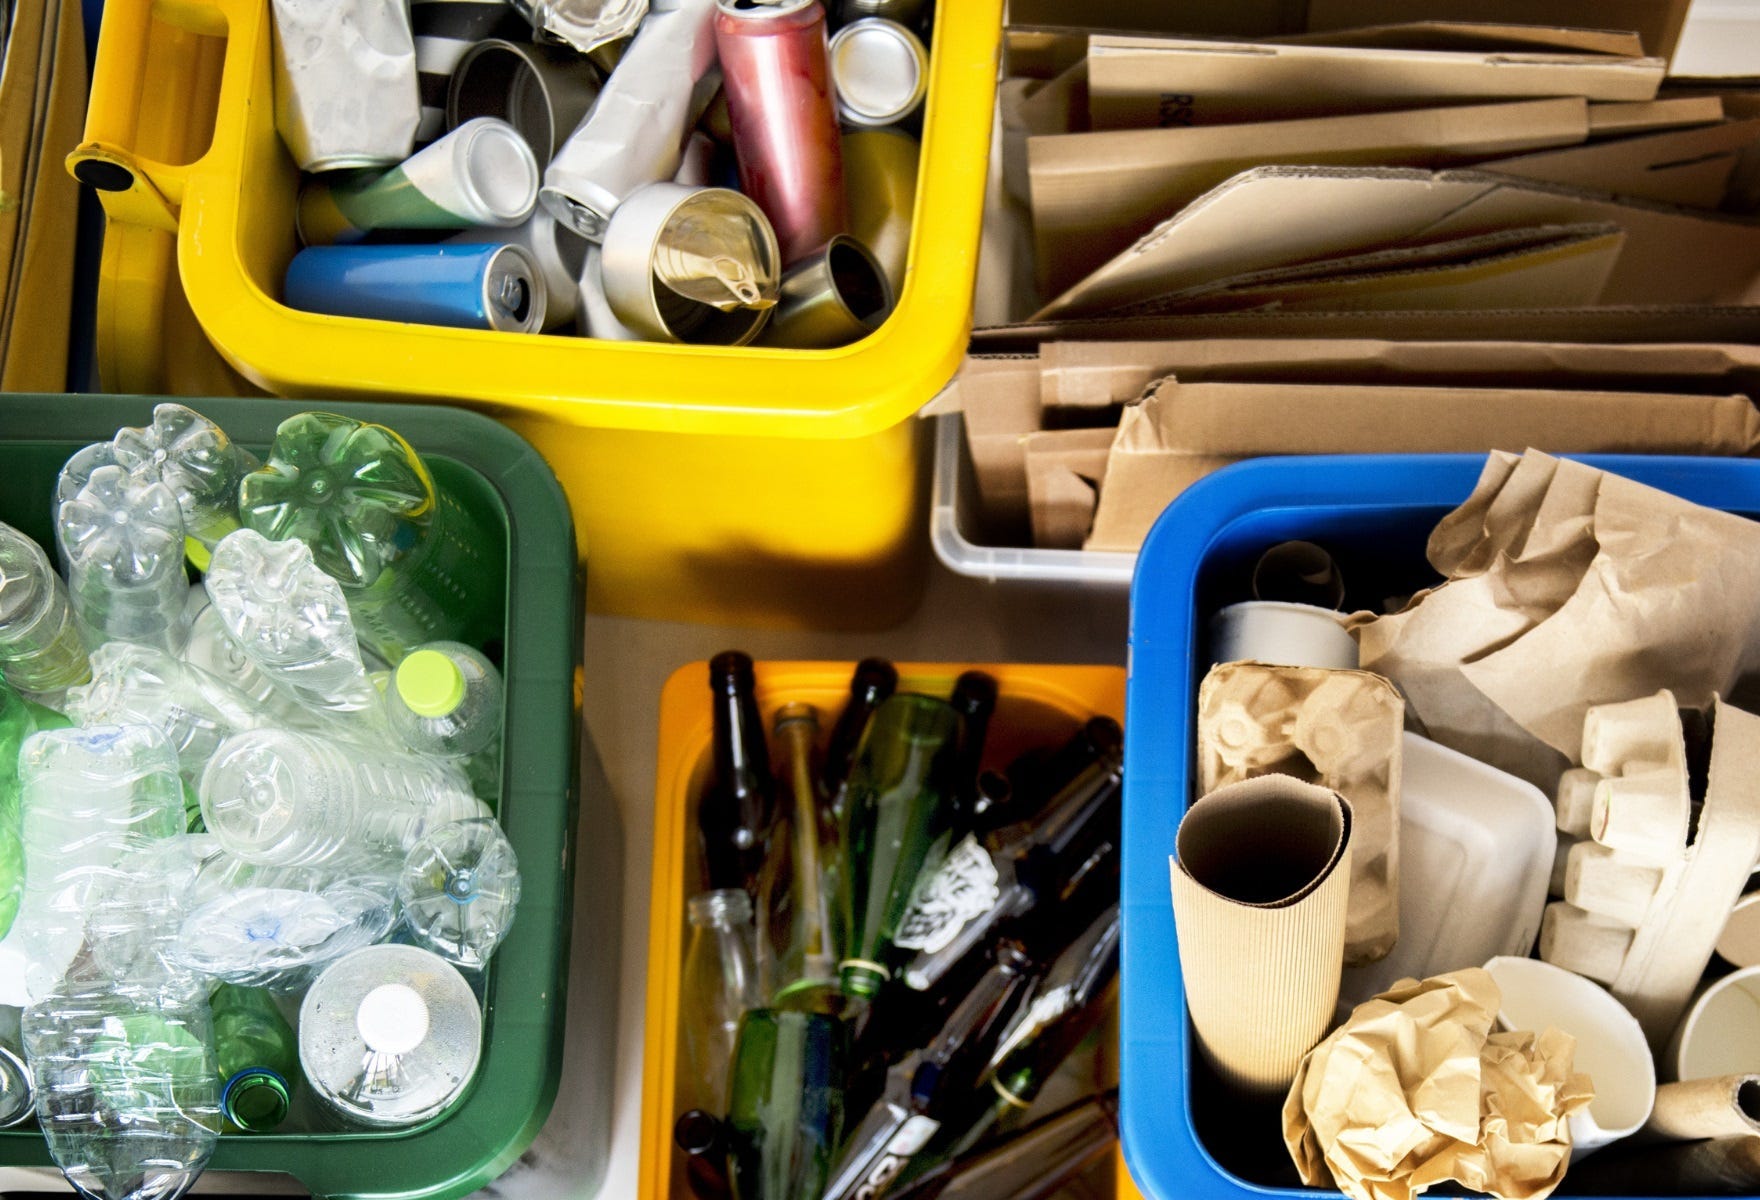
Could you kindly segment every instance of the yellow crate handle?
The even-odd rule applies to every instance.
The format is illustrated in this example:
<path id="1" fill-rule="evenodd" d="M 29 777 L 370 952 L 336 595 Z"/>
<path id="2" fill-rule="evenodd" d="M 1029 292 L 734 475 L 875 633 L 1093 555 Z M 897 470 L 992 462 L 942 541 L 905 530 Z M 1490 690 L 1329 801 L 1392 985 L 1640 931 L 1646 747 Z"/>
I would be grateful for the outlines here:
<path id="1" fill-rule="evenodd" d="M 265 31 L 267 0 L 112 0 L 104 15 L 83 143 L 68 155 L 65 165 L 76 179 L 97 189 L 110 219 L 175 233 L 188 174 L 206 152 L 210 132 L 231 106 L 248 104 L 242 61 Z M 217 112 L 202 106 L 216 72 L 219 76 Z"/>

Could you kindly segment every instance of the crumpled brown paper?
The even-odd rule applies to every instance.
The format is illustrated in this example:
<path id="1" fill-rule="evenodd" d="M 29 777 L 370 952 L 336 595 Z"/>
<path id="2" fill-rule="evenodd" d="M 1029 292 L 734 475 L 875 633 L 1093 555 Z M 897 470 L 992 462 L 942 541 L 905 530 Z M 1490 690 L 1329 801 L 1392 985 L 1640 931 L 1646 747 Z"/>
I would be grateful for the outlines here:
<path id="1" fill-rule="evenodd" d="M 1395 680 L 1432 738 L 1550 790 L 1580 750 L 1584 716 L 1589 707 L 1670 689 L 1685 705 L 1701 707 L 1733 686 L 1760 646 L 1760 525 L 1590 467 L 1529 450 L 1524 456 L 1494 452 L 1469 500 L 1439 523 L 1428 542 L 1429 562 L 1449 580 L 1390 615 L 1356 614 L 1348 623 L 1359 639 L 1362 667 Z"/>
<path id="2" fill-rule="evenodd" d="M 1590 1077 L 1572 1071 L 1575 1040 L 1561 1031 L 1491 1033 L 1502 997 L 1490 973 L 1474 967 L 1419 982 L 1408 980 L 1355 1009 L 1349 1019 L 1307 1056 L 1291 1088 L 1283 1112 L 1285 1142 L 1306 1185 L 1333 1185 L 1357 1200 L 1406 1200 L 1448 1180 L 1505 1200 L 1542 1200 L 1559 1184 L 1569 1164 L 1572 1145 L 1567 1116 L 1588 1106 L 1594 1095 Z"/>

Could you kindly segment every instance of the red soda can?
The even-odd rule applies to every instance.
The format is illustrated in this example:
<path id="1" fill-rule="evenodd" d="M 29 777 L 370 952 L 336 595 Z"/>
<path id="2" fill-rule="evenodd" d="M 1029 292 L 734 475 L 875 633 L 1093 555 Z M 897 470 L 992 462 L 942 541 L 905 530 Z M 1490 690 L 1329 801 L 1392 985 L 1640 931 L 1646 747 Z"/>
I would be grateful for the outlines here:
<path id="1" fill-rule="evenodd" d="M 787 0 L 767 5 L 750 0 L 718 0 L 714 34 L 723 73 L 742 190 L 757 203 L 775 228 L 784 267 L 811 254 L 847 227 L 839 129 L 830 73 L 825 12 L 819 0 Z"/>

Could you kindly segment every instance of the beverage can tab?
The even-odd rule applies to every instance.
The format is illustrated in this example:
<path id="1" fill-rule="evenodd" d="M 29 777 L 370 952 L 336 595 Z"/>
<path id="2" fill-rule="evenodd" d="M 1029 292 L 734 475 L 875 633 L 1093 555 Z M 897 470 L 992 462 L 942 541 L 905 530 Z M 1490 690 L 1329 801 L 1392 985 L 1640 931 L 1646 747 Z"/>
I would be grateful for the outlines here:
<path id="1" fill-rule="evenodd" d="M 678 294 L 728 313 L 737 308 L 762 309 L 772 307 L 778 300 L 780 280 L 775 257 L 768 250 L 758 211 L 730 193 L 709 190 L 697 194 L 693 203 L 681 206 L 660 234 L 655 247 L 653 269 L 660 281 Z"/>
<path id="2" fill-rule="evenodd" d="M 531 22 L 534 32 L 540 39 L 566 43 L 585 55 L 603 45 L 632 35 L 649 11 L 649 0 L 510 0 L 511 5 Z"/>

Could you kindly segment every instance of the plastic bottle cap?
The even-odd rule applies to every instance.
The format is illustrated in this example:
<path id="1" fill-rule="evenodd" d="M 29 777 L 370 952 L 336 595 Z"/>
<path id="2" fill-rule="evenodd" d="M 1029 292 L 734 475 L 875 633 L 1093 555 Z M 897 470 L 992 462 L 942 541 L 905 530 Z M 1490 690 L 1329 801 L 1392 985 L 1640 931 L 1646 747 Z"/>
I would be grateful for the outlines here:
<path id="1" fill-rule="evenodd" d="M 406 657 L 396 668 L 394 679 L 398 694 L 404 703 L 419 716 L 433 718 L 449 715 L 462 704 L 465 693 L 465 676 L 455 662 L 443 652 L 436 650 L 417 650 Z"/>
<path id="2" fill-rule="evenodd" d="M 429 1013 L 426 1003 L 417 991 L 405 984 L 385 984 L 373 989 L 361 1001 L 356 1014 L 357 1029 L 369 1050 L 392 1055 L 407 1054 L 425 1041 L 429 1027 Z"/>

